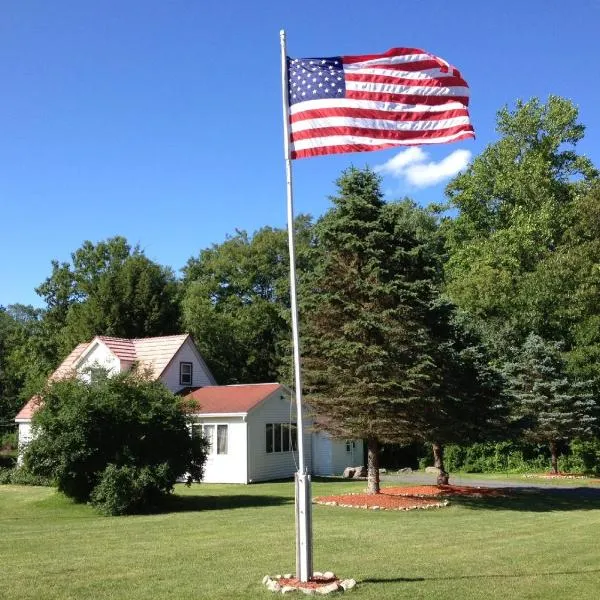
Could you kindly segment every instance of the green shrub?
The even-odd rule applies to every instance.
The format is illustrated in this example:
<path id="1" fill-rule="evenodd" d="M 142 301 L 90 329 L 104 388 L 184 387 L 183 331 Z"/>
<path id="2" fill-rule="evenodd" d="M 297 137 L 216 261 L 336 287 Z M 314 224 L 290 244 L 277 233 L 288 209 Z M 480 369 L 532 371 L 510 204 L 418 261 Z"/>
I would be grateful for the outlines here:
<path id="1" fill-rule="evenodd" d="M 0 451 L 5 452 L 16 452 L 18 448 L 18 431 L 11 431 L 0 436 Z"/>
<path id="2" fill-rule="evenodd" d="M 46 477 L 35 475 L 23 467 L 19 467 L 17 468 L 0 468 L 0 484 L 24 485 L 39 486 L 49 486 L 53 485 L 53 481 Z"/>
<path id="3" fill-rule="evenodd" d="M 508 441 L 494 443 L 478 443 L 467 446 L 449 445 L 445 448 L 445 467 L 450 472 L 488 473 L 503 472 L 523 473 L 527 472 L 548 470 L 549 462 L 547 449 L 542 446 L 524 445 Z"/>
<path id="4" fill-rule="evenodd" d="M 0 468 L 8 469 L 12 469 L 16 466 L 17 456 L 11 453 L 12 454 L 0 454 Z"/>
<path id="5" fill-rule="evenodd" d="M 174 395 L 159 382 L 151 382 L 132 373 L 113 377 L 98 377 L 89 383 L 74 379 L 53 382 L 44 393 L 44 404 L 34 415 L 35 436 L 24 453 L 24 464 L 33 473 L 56 480 L 59 491 L 78 502 L 90 502 L 107 514 L 119 514 L 149 510 L 170 492 L 178 477 L 187 473 L 196 481 L 202 478 L 207 446 L 202 436 L 191 438 L 182 400 Z"/>
<path id="6" fill-rule="evenodd" d="M 167 463 L 155 466 L 138 468 L 127 466 L 108 465 L 102 474 L 90 497 L 90 503 L 103 513 L 107 515 L 118 515 L 148 512 L 157 509 L 164 498 L 164 490 L 171 487 L 171 476 Z"/>
<path id="7" fill-rule="evenodd" d="M 568 453 L 560 457 L 559 462 L 559 469 L 563 472 L 577 474 L 581 474 L 600 475 L 600 439 L 585 441 L 577 439 L 570 443 Z"/>

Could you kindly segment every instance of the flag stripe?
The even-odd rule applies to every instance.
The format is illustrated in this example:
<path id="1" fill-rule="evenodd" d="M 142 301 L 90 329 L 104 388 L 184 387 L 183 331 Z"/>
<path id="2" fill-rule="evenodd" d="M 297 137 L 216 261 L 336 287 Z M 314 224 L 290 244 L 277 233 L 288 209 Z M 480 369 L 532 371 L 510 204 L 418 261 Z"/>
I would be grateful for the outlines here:
<path id="1" fill-rule="evenodd" d="M 310 100 L 295 104 L 290 107 L 290 112 L 292 116 L 311 110 L 323 110 L 332 109 L 338 107 L 350 111 L 354 108 L 358 109 L 384 111 L 389 113 L 390 118 L 395 118 L 394 115 L 416 112 L 431 112 L 436 113 L 451 110 L 467 110 L 463 103 L 449 101 L 446 106 L 429 106 L 417 103 L 394 103 L 363 100 L 352 100 L 345 98 L 328 99 Z"/>
<path id="2" fill-rule="evenodd" d="M 373 93 L 386 93 L 398 95 L 412 95 L 456 97 L 464 97 L 468 96 L 468 88 L 463 86 L 452 86 L 438 85 L 437 87 L 425 85 L 409 85 L 380 83 L 375 81 L 362 81 L 358 82 L 346 79 L 346 89 L 350 91 L 355 91 Z"/>
<path id="3" fill-rule="evenodd" d="M 305 133 L 314 130 L 312 137 L 320 137 L 324 135 L 323 131 L 330 128 L 357 128 L 363 130 L 404 131 L 423 131 L 448 128 L 471 124 L 468 117 L 460 117 L 436 120 L 402 121 L 395 121 L 379 119 L 364 119 L 341 117 L 330 117 L 305 120 L 295 126 L 292 136 L 293 141 L 306 138 Z"/>
<path id="4" fill-rule="evenodd" d="M 367 138 L 344 136 L 337 138 L 328 138 L 324 141 L 317 139 L 309 140 L 301 142 L 296 149 L 291 152 L 291 158 L 296 159 L 331 154 L 354 152 L 371 151 L 389 148 L 400 145 L 396 142 L 388 142 L 381 143 L 380 141 Z M 401 145 L 413 145 L 445 143 L 457 141 L 464 139 L 474 138 L 473 132 L 462 132 L 451 135 L 438 137 L 408 140 L 403 141 Z"/>
<path id="5" fill-rule="evenodd" d="M 414 104 L 420 103 L 429 106 L 444 106 L 450 100 L 459 102 L 467 107 L 469 100 L 468 96 L 446 96 L 424 95 L 397 93 L 375 92 L 368 92 L 352 90 L 348 90 L 346 96 L 348 99 L 365 100 L 399 103 Z"/>
<path id="6" fill-rule="evenodd" d="M 435 128 L 431 127 L 423 129 L 395 130 L 343 125 L 293 132 L 291 135 L 291 139 L 294 144 L 294 148 L 298 148 L 298 142 L 310 139 L 319 139 L 331 137 L 354 136 L 359 136 L 376 140 L 384 139 L 391 141 L 396 141 L 409 140 L 425 136 L 431 138 L 438 137 L 442 137 L 466 131 L 473 131 L 470 125 L 465 126 L 459 125 Z"/>
<path id="7" fill-rule="evenodd" d="M 467 109 L 463 108 L 444 111 L 410 111 L 393 113 L 383 110 L 376 110 L 359 108 L 355 109 L 339 107 L 307 110 L 295 114 L 291 116 L 291 122 L 294 123 L 294 130 L 301 129 L 300 123 L 307 120 L 323 119 L 333 117 L 343 117 L 361 119 L 377 119 L 389 121 L 394 123 L 425 120 L 439 120 L 460 117 L 469 117 Z"/>
<path id="8" fill-rule="evenodd" d="M 441 143 L 475 137 L 468 113 L 469 93 L 468 85 L 457 70 L 441 58 L 415 48 L 394 48 L 383 54 L 288 60 L 290 107 L 290 149 L 292 158 L 298 158 L 333 153 L 375 150 L 395 145 L 406 145 L 422 143 Z"/>
<path id="9" fill-rule="evenodd" d="M 384 74 L 372 73 L 346 73 L 346 82 L 350 81 L 355 82 L 362 82 L 409 86 L 420 87 L 459 87 L 464 90 L 468 88 L 465 81 L 461 78 L 449 75 L 443 78 L 410 78 Z"/>

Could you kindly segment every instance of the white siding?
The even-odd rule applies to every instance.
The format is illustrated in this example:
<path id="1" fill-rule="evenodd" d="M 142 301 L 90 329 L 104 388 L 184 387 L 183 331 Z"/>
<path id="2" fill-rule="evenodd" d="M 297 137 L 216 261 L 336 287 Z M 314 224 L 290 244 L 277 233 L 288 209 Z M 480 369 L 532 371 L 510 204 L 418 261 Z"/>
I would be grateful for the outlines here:
<path id="1" fill-rule="evenodd" d="M 353 467 L 363 465 L 363 455 L 362 440 L 354 440 L 349 442 L 350 448 L 348 452 L 345 440 L 335 440 L 331 439 L 331 448 L 332 458 L 330 475 L 338 476 L 341 475 L 346 467 Z"/>
<path id="2" fill-rule="evenodd" d="M 205 424 L 228 424 L 228 441 L 227 454 L 218 454 L 211 452 L 208 457 L 205 466 L 205 473 L 203 481 L 209 483 L 247 483 L 247 429 L 246 424 L 241 417 L 217 417 L 205 418 L 200 415 L 194 418 L 194 422 Z"/>
<path id="3" fill-rule="evenodd" d="M 298 456 L 293 452 L 266 452 L 266 424 L 271 423 L 296 423 L 295 406 L 290 419 L 290 406 L 289 393 L 284 388 L 280 388 L 250 412 L 247 417 L 248 425 L 248 473 L 250 482 L 292 477 L 297 470 Z M 304 448 L 305 464 L 311 473 L 311 460 L 312 454 L 309 424 L 305 422 Z"/>
<path id="4" fill-rule="evenodd" d="M 313 474 L 323 476 L 337 476 L 341 475 L 346 467 L 362 466 L 363 462 L 363 444 L 362 440 L 358 440 L 350 441 L 350 447 L 349 452 L 345 440 L 338 440 L 332 439 L 326 432 L 317 432 L 313 434 Z"/>
<path id="5" fill-rule="evenodd" d="M 111 374 L 119 373 L 121 369 L 120 361 L 109 349 L 104 343 L 97 342 L 89 353 L 85 356 L 84 360 L 76 364 L 77 371 L 82 379 L 86 381 L 90 379 L 89 373 L 82 373 L 87 369 L 94 367 L 100 367 L 107 370 Z"/>
<path id="6" fill-rule="evenodd" d="M 328 476 L 333 474 L 331 465 L 332 461 L 332 449 L 331 438 L 326 434 L 322 432 L 314 432 L 312 436 L 313 464 L 313 475 Z"/>
<path id="7" fill-rule="evenodd" d="M 18 452 L 17 463 L 20 467 L 23 461 L 23 452 L 25 448 L 32 438 L 32 426 L 30 421 L 26 423 L 19 423 L 18 428 Z"/>
<path id="8" fill-rule="evenodd" d="M 203 362 L 194 348 L 192 343 L 188 338 L 175 355 L 163 373 L 160 378 L 167 388 L 174 392 L 189 386 L 184 386 L 180 385 L 180 362 L 190 362 L 193 364 L 192 377 L 192 387 L 201 387 L 215 385 L 213 378 L 207 370 Z"/>

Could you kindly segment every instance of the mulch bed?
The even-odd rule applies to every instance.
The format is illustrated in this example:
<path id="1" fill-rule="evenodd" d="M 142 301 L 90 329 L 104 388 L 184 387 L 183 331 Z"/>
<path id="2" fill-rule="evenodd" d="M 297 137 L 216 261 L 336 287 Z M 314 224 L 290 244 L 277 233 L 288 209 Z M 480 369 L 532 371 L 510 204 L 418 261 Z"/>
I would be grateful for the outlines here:
<path id="1" fill-rule="evenodd" d="M 488 497 L 506 496 L 506 491 L 495 488 L 484 488 L 478 487 L 446 485 L 442 486 L 428 485 L 422 486 L 382 488 L 380 494 L 353 493 L 315 498 L 313 502 L 317 504 L 378 510 L 407 510 L 437 508 L 448 505 L 448 499 L 453 496 Z"/>

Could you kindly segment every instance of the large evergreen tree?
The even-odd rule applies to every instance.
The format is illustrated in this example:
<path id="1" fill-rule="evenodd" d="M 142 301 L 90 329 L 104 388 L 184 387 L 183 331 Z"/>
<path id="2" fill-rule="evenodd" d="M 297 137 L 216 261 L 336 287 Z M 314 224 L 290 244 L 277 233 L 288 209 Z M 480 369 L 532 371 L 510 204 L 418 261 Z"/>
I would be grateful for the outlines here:
<path id="1" fill-rule="evenodd" d="M 435 366 L 428 352 L 430 347 L 426 324 L 427 309 L 434 295 L 432 281 L 435 265 L 415 231 L 414 222 L 398 215 L 411 213 L 411 207 L 405 203 L 404 207 L 385 203 L 382 196 L 379 177 L 369 170 L 349 169 L 338 179 L 339 194 L 331 199 L 334 205 L 316 225 L 315 269 L 303 281 L 301 298 L 304 368 L 309 401 L 323 426 L 335 435 L 364 438 L 367 442 L 369 491 L 375 493 L 379 491 L 378 468 L 379 445 L 383 441 L 413 440 L 411 404 L 422 398 L 434 375 Z"/>
<path id="2" fill-rule="evenodd" d="M 545 341 L 538 335 L 530 334 L 523 345 L 515 354 L 514 360 L 505 365 L 505 370 L 509 392 L 512 396 L 514 416 L 519 419 L 525 439 L 531 442 L 548 444 L 551 453 L 552 469 L 553 473 L 558 473 L 558 442 L 571 440 L 575 437 L 590 437 L 597 425 L 596 405 L 592 396 L 590 382 L 574 381 L 567 376 L 565 364 L 557 343 Z"/>

